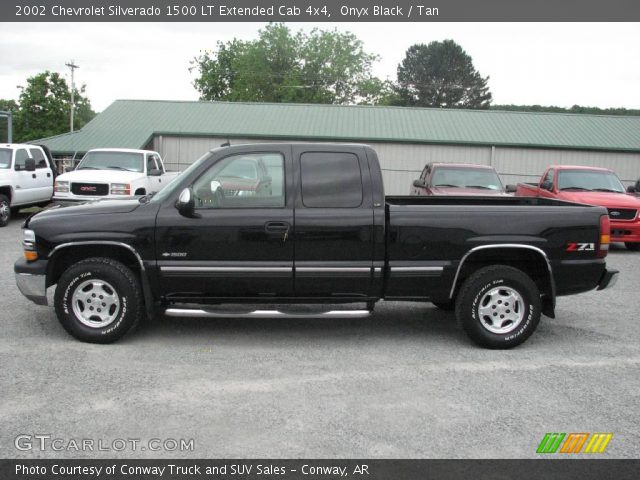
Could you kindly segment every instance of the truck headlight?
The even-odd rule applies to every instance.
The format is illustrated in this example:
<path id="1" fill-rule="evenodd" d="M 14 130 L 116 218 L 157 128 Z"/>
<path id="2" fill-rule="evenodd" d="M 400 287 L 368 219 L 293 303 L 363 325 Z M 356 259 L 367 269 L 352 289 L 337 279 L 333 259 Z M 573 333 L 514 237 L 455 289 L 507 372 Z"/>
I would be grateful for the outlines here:
<path id="1" fill-rule="evenodd" d="M 130 184 L 120 183 L 112 183 L 111 185 L 111 189 L 110 191 L 111 195 L 130 195 L 131 193 L 131 188 Z"/>
<path id="2" fill-rule="evenodd" d="M 23 232 L 23 244 L 24 258 L 28 261 L 34 261 L 38 259 L 38 255 L 36 249 L 36 239 L 34 230 L 25 229 Z"/>
<path id="3" fill-rule="evenodd" d="M 68 193 L 69 191 L 69 182 L 67 181 L 62 181 L 56 180 L 54 186 L 54 192 L 57 193 Z"/>

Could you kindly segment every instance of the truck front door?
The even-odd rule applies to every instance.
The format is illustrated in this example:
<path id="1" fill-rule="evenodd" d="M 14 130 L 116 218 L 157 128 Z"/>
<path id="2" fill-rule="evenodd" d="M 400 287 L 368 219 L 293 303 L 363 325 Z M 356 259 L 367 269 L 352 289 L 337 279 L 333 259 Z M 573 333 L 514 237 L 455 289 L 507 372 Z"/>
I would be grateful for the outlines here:
<path id="1" fill-rule="evenodd" d="M 195 203 L 195 218 L 184 217 L 172 204 L 163 205 L 157 216 L 156 247 L 161 289 L 168 298 L 183 300 L 195 297 L 217 299 L 249 298 L 260 300 L 293 296 L 293 198 L 286 194 L 292 182 L 291 147 L 261 147 L 259 152 L 248 145 L 243 151 L 237 149 L 218 160 L 196 178 L 191 185 Z"/>
<path id="2" fill-rule="evenodd" d="M 362 147 L 343 146 L 336 150 L 336 146 L 326 147 L 294 147 L 295 175 L 300 188 L 295 205 L 295 292 L 297 297 L 321 298 L 328 299 L 363 298 L 371 295 L 374 270 L 373 260 L 374 230 L 372 186 L 366 154 Z"/>

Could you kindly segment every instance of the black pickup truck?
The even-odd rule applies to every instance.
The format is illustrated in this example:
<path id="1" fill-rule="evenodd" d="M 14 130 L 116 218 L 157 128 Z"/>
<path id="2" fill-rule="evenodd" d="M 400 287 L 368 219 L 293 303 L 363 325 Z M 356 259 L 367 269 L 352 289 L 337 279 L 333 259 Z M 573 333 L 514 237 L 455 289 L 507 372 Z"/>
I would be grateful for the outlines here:
<path id="1" fill-rule="evenodd" d="M 219 311 L 218 304 L 366 304 L 366 310 L 325 310 L 308 316 L 341 317 L 368 315 L 378 300 L 433 302 L 439 308 L 455 310 L 459 323 L 475 343 L 492 348 L 509 348 L 524 342 L 535 330 L 542 313 L 553 318 L 556 297 L 611 286 L 618 272 L 606 269 L 605 260 L 609 244 L 609 222 L 606 209 L 538 198 L 494 197 L 385 197 L 377 152 L 365 145 L 298 144 L 256 144 L 217 148 L 198 160 L 159 193 L 133 200 L 98 201 L 77 206 L 47 209 L 26 220 L 24 227 L 24 258 L 15 263 L 16 282 L 22 293 L 37 304 L 47 305 L 46 288 L 57 284 L 54 303 L 59 320 L 68 332 L 82 341 L 106 343 L 119 339 L 142 319 L 160 311 L 169 316 L 206 317 L 272 317 L 295 315 L 286 309 L 266 309 L 243 312 Z"/>

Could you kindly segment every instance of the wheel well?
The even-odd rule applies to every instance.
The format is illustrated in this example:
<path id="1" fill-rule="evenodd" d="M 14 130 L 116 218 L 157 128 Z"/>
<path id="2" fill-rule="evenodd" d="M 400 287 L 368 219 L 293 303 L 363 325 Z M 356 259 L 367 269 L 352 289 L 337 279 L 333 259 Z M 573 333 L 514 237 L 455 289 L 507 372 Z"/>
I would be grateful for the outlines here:
<path id="1" fill-rule="evenodd" d="M 114 245 L 94 244 L 89 244 L 85 245 L 78 245 L 66 247 L 55 253 L 53 257 L 49 260 L 47 268 L 47 287 L 56 284 L 61 276 L 69 267 L 82 260 L 93 257 L 107 257 L 119 261 L 128 267 L 138 275 L 140 274 L 140 265 L 137 258 L 134 253 L 123 247 Z"/>
<path id="2" fill-rule="evenodd" d="M 145 195 L 146 193 L 146 192 L 145 188 L 139 188 L 135 190 L 134 195 Z"/>
<path id="3" fill-rule="evenodd" d="M 454 298 L 465 279 L 481 268 L 491 265 L 504 265 L 511 266 L 520 270 L 527 274 L 536 284 L 542 294 L 552 296 L 553 294 L 552 281 L 546 259 L 539 253 L 533 250 L 521 248 L 491 248 L 493 249 L 480 250 L 471 254 L 464 262 L 460 270 L 454 290 Z"/>
<path id="4" fill-rule="evenodd" d="M 0 187 L 0 194 L 6 195 L 9 200 L 10 203 L 12 199 L 12 194 L 11 187 L 7 186 L 4 186 Z"/>

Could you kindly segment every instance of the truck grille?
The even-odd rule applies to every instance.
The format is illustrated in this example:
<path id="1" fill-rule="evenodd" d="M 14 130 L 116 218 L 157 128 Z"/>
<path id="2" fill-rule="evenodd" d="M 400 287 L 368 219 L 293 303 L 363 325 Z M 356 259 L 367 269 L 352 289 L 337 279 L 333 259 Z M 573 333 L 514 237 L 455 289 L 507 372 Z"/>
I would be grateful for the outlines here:
<path id="1" fill-rule="evenodd" d="M 109 184 L 79 183 L 71 183 L 71 189 L 72 193 L 76 195 L 97 196 L 103 196 L 108 195 L 109 191 Z"/>
<path id="2" fill-rule="evenodd" d="M 636 209 L 613 208 L 609 208 L 608 211 L 609 215 L 612 220 L 632 220 L 636 217 L 637 211 Z"/>

